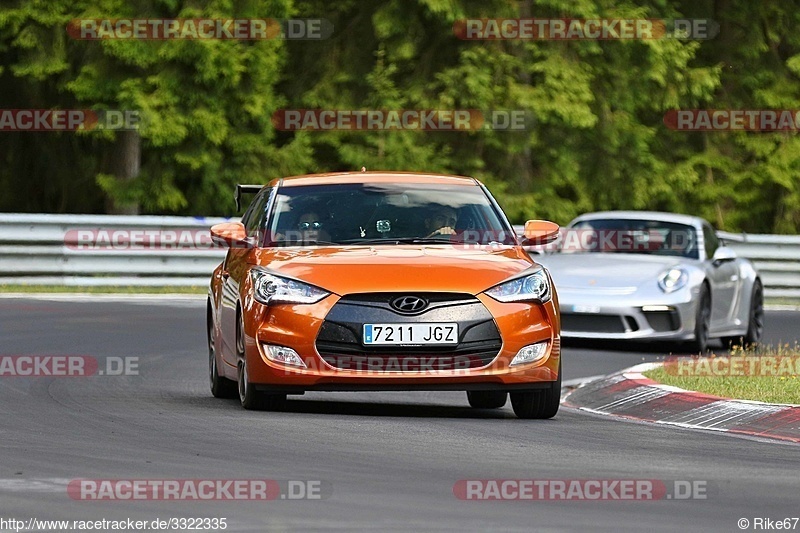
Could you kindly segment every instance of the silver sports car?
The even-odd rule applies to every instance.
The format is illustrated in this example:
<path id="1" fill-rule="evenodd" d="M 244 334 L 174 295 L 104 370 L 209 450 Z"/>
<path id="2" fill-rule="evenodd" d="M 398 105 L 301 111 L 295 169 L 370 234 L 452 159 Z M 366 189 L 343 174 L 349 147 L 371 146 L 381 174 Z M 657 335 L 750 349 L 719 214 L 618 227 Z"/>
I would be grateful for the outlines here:
<path id="1" fill-rule="evenodd" d="M 720 338 L 726 347 L 732 344 L 750 345 L 761 340 L 764 325 L 763 288 L 757 271 L 749 260 L 737 257 L 734 251 L 725 245 L 708 222 L 698 217 L 656 212 L 614 211 L 585 214 L 575 219 L 562 232 L 553 252 L 536 258 L 549 269 L 559 293 L 563 337 L 568 338 L 689 341 L 692 351 L 705 352 L 710 338 Z"/>

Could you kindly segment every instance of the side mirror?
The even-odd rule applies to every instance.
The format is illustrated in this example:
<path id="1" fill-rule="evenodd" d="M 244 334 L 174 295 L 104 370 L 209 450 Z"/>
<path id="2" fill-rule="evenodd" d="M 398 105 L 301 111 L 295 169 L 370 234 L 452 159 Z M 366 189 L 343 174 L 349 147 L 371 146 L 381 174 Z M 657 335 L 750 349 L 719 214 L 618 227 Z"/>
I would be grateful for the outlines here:
<path id="1" fill-rule="evenodd" d="M 215 225 L 210 228 L 211 240 L 216 244 L 223 247 L 233 248 L 242 247 L 249 248 L 251 244 L 247 236 L 246 230 L 244 226 L 241 222 L 229 222 Z"/>
<path id="2" fill-rule="evenodd" d="M 523 232 L 524 240 L 524 244 L 529 245 L 542 245 L 550 243 L 556 240 L 559 236 L 559 225 L 552 222 L 543 220 L 529 220 L 525 223 Z"/>
<path id="3" fill-rule="evenodd" d="M 737 256 L 736 252 L 732 248 L 725 246 L 721 246 L 714 252 L 712 260 L 714 264 L 720 264 L 726 262 L 735 260 Z"/>

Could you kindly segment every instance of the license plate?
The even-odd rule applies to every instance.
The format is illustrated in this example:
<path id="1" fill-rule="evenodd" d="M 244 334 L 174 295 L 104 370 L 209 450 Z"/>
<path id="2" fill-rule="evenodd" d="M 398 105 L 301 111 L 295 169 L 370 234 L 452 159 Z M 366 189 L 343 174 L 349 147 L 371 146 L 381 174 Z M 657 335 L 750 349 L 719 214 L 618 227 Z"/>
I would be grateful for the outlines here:
<path id="1" fill-rule="evenodd" d="M 363 324 L 363 344 L 368 345 L 429 344 L 458 344 L 458 323 L 430 323 L 414 324 L 390 323 L 388 324 Z"/>

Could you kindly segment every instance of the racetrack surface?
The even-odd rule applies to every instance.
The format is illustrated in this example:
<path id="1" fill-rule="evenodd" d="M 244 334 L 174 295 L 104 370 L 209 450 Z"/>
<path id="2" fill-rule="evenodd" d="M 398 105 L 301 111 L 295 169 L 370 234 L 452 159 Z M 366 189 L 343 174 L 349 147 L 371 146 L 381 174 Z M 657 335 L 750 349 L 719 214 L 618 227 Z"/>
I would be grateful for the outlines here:
<path id="1" fill-rule="evenodd" d="M 68 302 L 33 299 L 4 299 L 0 301 L 0 355 L 84 355 L 96 357 L 138 357 L 138 375 L 75 377 L 0 377 L 2 425 L 0 444 L 0 518 L 89 520 L 130 518 L 142 520 L 175 517 L 227 517 L 227 531 L 338 530 L 465 531 L 492 529 L 527 531 L 590 531 L 693 530 L 738 531 L 738 518 L 786 518 L 800 515 L 798 503 L 800 447 L 707 432 L 620 421 L 563 408 L 553 421 L 516 420 L 509 404 L 497 411 L 470 410 L 463 393 L 313 393 L 291 398 L 285 413 L 243 411 L 235 400 L 214 400 L 208 390 L 203 301 L 163 303 Z M 69 498 L 67 482 L 76 479 L 236 479 L 321 480 L 330 491 L 325 499 L 293 501 L 82 501 Z M 645 501 L 461 501 L 454 496 L 453 486 L 460 479 L 637 479 L 706 481 L 708 499 Z M 564 380 L 602 374 L 658 358 L 667 350 L 658 346 L 607 345 L 600 350 L 585 344 L 568 344 L 564 351 Z M 797 312 L 767 312 L 766 342 L 797 340 Z"/>

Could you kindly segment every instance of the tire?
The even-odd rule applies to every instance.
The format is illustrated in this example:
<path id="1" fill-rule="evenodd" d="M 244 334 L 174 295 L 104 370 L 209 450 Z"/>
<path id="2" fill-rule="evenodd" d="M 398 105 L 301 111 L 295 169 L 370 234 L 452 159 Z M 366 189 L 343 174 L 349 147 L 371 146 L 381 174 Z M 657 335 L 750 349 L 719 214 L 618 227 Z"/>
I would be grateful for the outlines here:
<path id="1" fill-rule="evenodd" d="M 711 310 L 711 295 L 707 284 L 703 284 L 697 306 L 694 334 L 694 340 L 689 343 L 690 351 L 702 354 L 706 352 L 708 348 Z"/>
<path id="2" fill-rule="evenodd" d="M 217 364 L 216 348 L 216 339 L 211 311 L 209 306 L 207 316 L 207 333 L 210 389 L 212 394 L 215 398 L 233 399 L 237 397 L 237 388 L 235 382 L 219 375 Z"/>
<path id="3" fill-rule="evenodd" d="M 748 330 L 744 340 L 746 346 L 750 346 L 758 343 L 763 339 L 764 323 L 764 314 L 763 287 L 760 280 L 756 280 L 753 289 L 750 308 L 750 316 Z"/>
<path id="4" fill-rule="evenodd" d="M 269 410 L 273 411 L 282 409 L 285 405 L 286 401 L 286 394 L 265 394 L 256 390 L 250 381 L 247 362 L 247 358 L 245 353 L 244 330 L 243 323 L 240 312 L 237 312 L 237 333 L 236 340 L 237 358 L 239 358 L 237 387 L 239 399 L 242 407 L 248 410 Z"/>
<path id="5" fill-rule="evenodd" d="M 748 330 L 744 336 L 727 337 L 722 339 L 726 347 L 741 346 L 747 348 L 755 345 L 759 343 L 763 336 L 764 325 L 763 286 L 760 280 L 757 279 L 754 284 L 751 296 L 748 323 Z"/>
<path id="6" fill-rule="evenodd" d="M 558 378 L 546 389 L 522 392 L 514 392 L 510 393 L 511 402 L 514 412 L 519 419 L 548 419 L 554 417 L 558 411 L 560 405 L 561 389 L 561 363 L 559 362 Z"/>
<path id="7" fill-rule="evenodd" d="M 479 409 L 493 409 L 502 408 L 507 403 L 508 393 L 504 391 L 467 391 L 467 395 L 468 401 L 471 407 Z"/>

